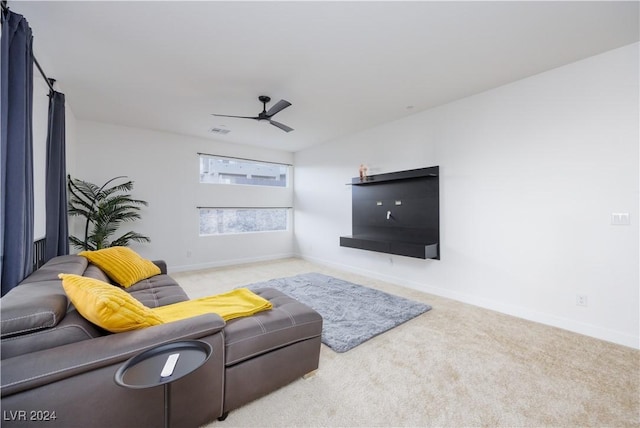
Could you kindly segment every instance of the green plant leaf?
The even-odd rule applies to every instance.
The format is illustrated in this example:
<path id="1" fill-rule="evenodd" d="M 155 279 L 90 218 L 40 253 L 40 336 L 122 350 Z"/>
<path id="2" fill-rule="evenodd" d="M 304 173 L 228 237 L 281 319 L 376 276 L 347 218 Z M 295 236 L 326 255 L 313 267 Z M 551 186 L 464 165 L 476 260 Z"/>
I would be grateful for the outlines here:
<path id="1" fill-rule="evenodd" d="M 129 180 L 123 183 L 111 185 L 114 181 L 127 177 L 123 176 L 115 177 L 109 180 L 100 187 L 92 183 L 68 177 L 68 188 L 70 195 L 68 206 L 69 215 L 85 217 L 85 240 L 75 237 L 70 237 L 70 242 L 77 248 L 94 250 L 118 245 L 125 246 L 131 241 L 144 242 L 150 242 L 149 238 L 135 232 L 129 232 L 110 242 L 110 237 L 115 234 L 122 223 L 135 221 L 140 219 L 140 206 L 149 206 L 146 201 L 132 198 L 131 194 L 122 192 L 130 192 L 133 188 L 133 181 Z"/>

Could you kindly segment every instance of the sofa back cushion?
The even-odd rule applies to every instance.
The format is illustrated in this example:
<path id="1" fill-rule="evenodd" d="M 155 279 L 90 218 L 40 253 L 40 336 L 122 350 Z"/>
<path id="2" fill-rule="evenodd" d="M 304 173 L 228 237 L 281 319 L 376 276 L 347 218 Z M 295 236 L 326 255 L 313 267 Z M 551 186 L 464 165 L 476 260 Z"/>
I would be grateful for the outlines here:
<path id="1" fill-rule="evenodd" d="M 77 311 L 72 309 L 65 316 L 55 327 L 37 330 L 27 333 L 2 339 L 2 359 L 9 358 L 51 348 L 103 336 L 107 333 L 86 320 Z"/>
<path id="2" fill-rule="evenodd" d="M 125 290 L 129 293 L 144 305 L 150 308 L 154 308 L 184 301 L 189 300 L 189 298 L 185 292 L 175 280 L 166 274 L 162 274 L 140 281 Z"/>
<path id="3" fill-rule="evenodd" d="M 27 333 L 56 326 L 64 317 L 67 311 L 68 300 L 57 276 L 61 272 L 82 274 L 87 266 L 87 262 L 84 258 L 75 256 L 56 257 L 33 273 L 1 298 L 0 325 L 1 337 L 4 338 Z"/>
<path id="4" fill-rule="evenodd" d="M 97 266 L 91 263 L 89 263 L 85 271 L 82 275 L 86 277 L 95 279 L 111 284 L 115 283 Z"/>
<path id="5" fill-rule="evenodd" d="M 56 284 L 47 283 L 43 284 L 30 284 L 20 286 L 20 290 L 12 294 L 9 298 L 2 297 L 1 324 L 1 338 L 23 334 L 57 325 L 66 314 L 68 303 L 67 299 L 63 294 L 55 293 L 42 293 L 44 290 L 54 288 Z"/>
<path id="6" fill-rule="evenodd" d="M 64 294 L 60 282 L 58 278 L 58 274 L 63 273 L 78 274 L 82 275 L 88 266 L 88 262 L 85 258 L 74 255 L 67 255 L 55 257 L 50 260 L 23 280 L 17 288 L 25 284 L 44 281 L 58 281 L 59 287 L 59 291 Z"/>

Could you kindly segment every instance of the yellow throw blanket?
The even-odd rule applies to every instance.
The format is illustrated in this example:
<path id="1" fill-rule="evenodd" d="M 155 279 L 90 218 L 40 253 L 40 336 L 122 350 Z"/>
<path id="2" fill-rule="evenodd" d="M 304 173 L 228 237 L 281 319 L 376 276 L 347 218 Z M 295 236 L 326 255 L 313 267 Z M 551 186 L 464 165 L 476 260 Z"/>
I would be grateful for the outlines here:
<path id="1" fill-rule="evenodd" d="M 257 295 L 246 288 L 241 288 L 225 293 L 177 303 L 151 309 L 165 323 L 193 317 L 208 313 L 215 313 L 219 315 L 226 321 L 240 317 L 253 315 L 258 312 L 271 309 L 272 305 L 269 301 Z"/>

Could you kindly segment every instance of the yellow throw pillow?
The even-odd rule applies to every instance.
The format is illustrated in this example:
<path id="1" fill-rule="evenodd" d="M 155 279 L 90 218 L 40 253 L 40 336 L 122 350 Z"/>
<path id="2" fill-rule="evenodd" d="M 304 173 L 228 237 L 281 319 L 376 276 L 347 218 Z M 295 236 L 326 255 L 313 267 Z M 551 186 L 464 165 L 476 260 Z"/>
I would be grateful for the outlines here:
<path id="1" fill-rule="evenodd" d="M 113 281 L 126 288 L 142 280 L 152 277 L 161 273 L 160 268 L 149 260 L 145 259 L 129 248 L 125 247 L 111 247 L 99 250 L 79 252 L 79 255 L 84 257 L 104 271 Z"/>
<path id="2" fill-rule="evenodd" d="M 156 325 L 163 324 L 162 320 L 148 308 L 126 292 L 119 288 L 96 279 L 70 274 L 59 274 L 64 290 L 77 310 L 83 317 L 106 330 L 115 333 L 144 328 Z"/>

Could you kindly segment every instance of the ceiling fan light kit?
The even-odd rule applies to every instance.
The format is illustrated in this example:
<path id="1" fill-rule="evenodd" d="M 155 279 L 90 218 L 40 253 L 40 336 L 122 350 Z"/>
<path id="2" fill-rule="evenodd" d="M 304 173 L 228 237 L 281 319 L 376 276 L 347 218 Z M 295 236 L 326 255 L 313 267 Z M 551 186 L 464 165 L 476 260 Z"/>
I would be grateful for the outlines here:
<path id="1" fill-rule="evenodd" d="M 249 119 L 260 121 L 266 121 L 284 131 L 287 132 L 293 131 L 293 128 L 276 121 L 272 120 L 272 117 L 287 107 L 291 106 L 291 103 L 282 99 L 275 104 L 267 111 L 266 106 L 272 99 L 268 96 L 262 95 L 257 98 L 263 105 L 263 111 L 258 114 L 258 116 L 238 116 L 232 115 L 212 114 L 213 116 Z"/>

